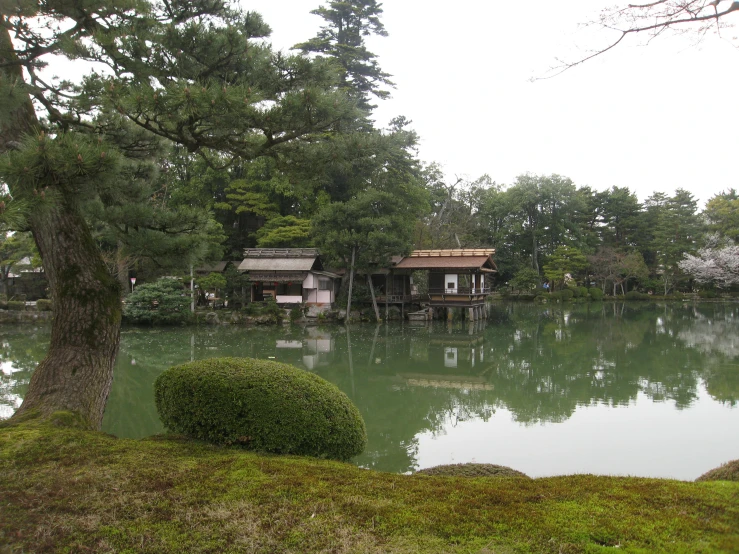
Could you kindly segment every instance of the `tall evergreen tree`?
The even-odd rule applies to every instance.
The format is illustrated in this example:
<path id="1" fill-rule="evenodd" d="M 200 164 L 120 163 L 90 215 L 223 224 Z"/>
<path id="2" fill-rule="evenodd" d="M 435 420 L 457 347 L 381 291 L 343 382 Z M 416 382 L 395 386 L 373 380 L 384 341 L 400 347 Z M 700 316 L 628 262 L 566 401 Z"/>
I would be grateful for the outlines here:
<path id="1" fill-rule="evenodd" d="M 358 102 L 361 107 L 369 111 L 375 106 L 370 104 L 369 95 L 382 99 L 388 97 L 389 93 L 383 86 L 393 87 L 389 74 L 381 70 L 376 56 L 366 48 L 365 37 L 373 35 L 388 36 L 380 17 L 383 12 L 381 3 L 374 0 L 348 0 L 342 1 L 332 0 L 310 12 L 323 18 L 326 23 L 320 30 L 317 36 L 295 47 L 306 53 L 314 53 L 334 59 L 342 69 L 341 87 Z"/>

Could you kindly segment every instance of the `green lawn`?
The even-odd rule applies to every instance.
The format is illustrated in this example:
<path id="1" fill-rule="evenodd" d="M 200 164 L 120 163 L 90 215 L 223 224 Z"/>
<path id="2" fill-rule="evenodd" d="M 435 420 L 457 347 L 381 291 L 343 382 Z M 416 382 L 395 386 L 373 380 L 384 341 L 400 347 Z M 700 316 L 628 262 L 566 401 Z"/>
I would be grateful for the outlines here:
<path id="1" fill-rule="evenodd" d="M 62 416 L 56 423 L 33 421 L 0 425 L 0 552 L 173 552 L 468 552 L 491 553 L 538 552 L 568 553 L 585 552 L 739 552 L 739 482 L 720 481 L 693 483 L 668 480 L 581 475 L 534 479 L 407 476 L 362 470 L 347 464 L 305 458 L 268 456 L 174 438 L 127 440 L 65 426 Z"/>

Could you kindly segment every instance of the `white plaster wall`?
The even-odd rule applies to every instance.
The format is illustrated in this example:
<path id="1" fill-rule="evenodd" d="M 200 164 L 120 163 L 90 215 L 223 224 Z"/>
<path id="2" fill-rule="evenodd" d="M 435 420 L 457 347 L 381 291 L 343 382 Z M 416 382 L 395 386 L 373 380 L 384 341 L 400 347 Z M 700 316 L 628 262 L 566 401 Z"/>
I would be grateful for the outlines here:
<path id="1" fill-rule="evenodd" d="M 278 304 L 289 303 L 297 303 L 299 304 L 303 302 L 302 296 L 280 295 L 276 295 L 276 301 Z"/>
<path id="2" fill-rule="evenodd" d="M 458 274 L 445 274 L 444 286 L 447 293 L 455 293 L 458 288 Z M 453 283 L 453 287 L 449 287 L 449 283 Z"/>

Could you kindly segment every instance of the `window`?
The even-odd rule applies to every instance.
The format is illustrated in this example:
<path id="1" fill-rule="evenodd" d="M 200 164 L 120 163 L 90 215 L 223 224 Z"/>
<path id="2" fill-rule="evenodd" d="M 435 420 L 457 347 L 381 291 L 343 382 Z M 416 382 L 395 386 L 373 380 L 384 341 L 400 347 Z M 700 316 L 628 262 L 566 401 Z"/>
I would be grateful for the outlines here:
<path id="1" fill-rule="evenodd" d="M 328 278 L 324 278 L 322 277 L 318 279 L 318 289 L 321 290 L 331 290 L 331 280 Z"/>

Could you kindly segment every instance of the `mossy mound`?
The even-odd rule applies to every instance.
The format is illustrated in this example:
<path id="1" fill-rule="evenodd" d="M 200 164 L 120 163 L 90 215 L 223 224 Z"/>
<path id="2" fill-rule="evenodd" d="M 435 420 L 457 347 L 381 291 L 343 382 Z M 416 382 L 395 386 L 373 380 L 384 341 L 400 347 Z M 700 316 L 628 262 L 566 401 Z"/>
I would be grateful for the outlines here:
<path id="1" fill-rule="evenodd" d="M 155 384 L 155 401 L 161 419 L 167 429 L 194 438 L 217 444 L 240 444 L 251 450 L 346 460 L 362 452 L 366 444 L 365 425 L 359 412 L 349 398 L 334 385 L 315 375 L 286 364 L 264 360 L 240 358 L 214 358 L 172 367 L 159 376 Z"/>
<path id="2" fill-rule="evenodd" d="M 697 478 L 696 481 L 739 481 L 739 460 L 733 460 L 709 471 Z"/>
<path id="3" fill-rule="evenodd" d="M 439 476 L 469 477 L 471 478 L 482 477 L 516 477 L 530 479 L 526 474 L 506 466 L 492 464 L 472 463 L 465 463 L 461 464 L 453 464 L 437 466 L 420 470 L 416 474 Z"/>

